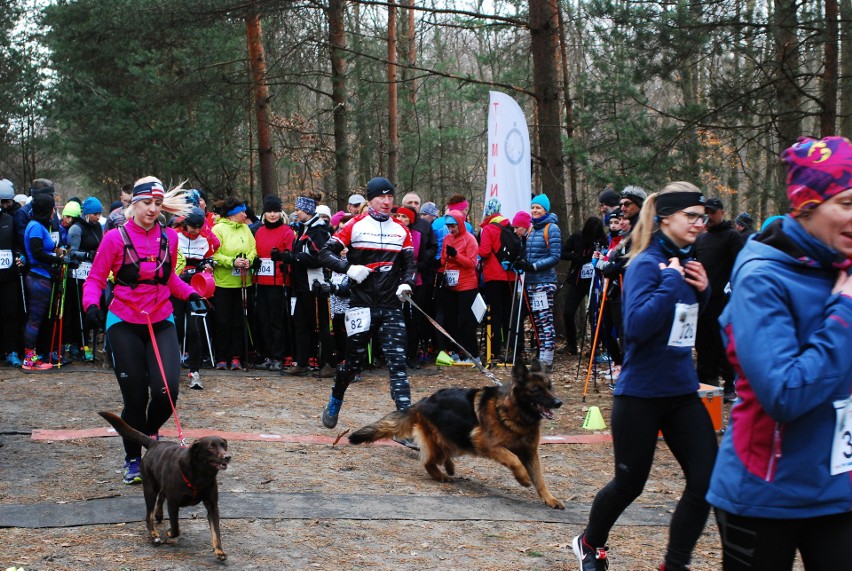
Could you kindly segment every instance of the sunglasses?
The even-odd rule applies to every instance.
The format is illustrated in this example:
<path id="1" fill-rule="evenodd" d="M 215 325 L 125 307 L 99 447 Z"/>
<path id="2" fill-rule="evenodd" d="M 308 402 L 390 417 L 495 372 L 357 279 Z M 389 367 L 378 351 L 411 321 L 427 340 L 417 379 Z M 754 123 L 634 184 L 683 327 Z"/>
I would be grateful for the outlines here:
<path id="1" fill-rule="evenodd" d="M 632 201 L 626 200 L 622 200 L 624 201 L 619 202 L 619 206 L 621 207 L 633 205 L 634 204 Z"/>

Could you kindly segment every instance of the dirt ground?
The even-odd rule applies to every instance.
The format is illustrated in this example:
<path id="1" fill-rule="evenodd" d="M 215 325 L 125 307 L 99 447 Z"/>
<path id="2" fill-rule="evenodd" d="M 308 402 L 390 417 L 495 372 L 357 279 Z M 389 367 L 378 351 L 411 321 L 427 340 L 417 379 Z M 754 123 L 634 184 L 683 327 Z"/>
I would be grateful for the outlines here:
<path id="1" fill-rule="evenodd" d="M 182 536 L 175 546 L 154 547 L 145 542 L 143 522 L 35 529 L 0 528 L 0 569 L 15 566 L 30 570 L 254 569 L 444 569 L 449 570 L 576 569 L 570 541 L 583 525 L 478 519 L 466 521 L 317 519 L 231 519 L 223 512 L 222 535 L 228 562 L 218 563 L 213 556 L 205 519 L 182 519 Z M 33 441 L 29 434 L 35 429 L 79 429 L 105 427 L 96 410 L 120 411 L 120 395 L 111 369 L 74 363 L 55 372 L 35 374 L 0 368 L 0 504 L 57 504 L 116 496 L 138 498 L 139 518 L 145 513 L 141 487 L 120 484 L 123 453 L 118 438 L 90 438 L 60 441 Z M 533 490 L 520 487 L 505 468 L 489 461 L 465 457 L 457 461 L 457 482 L 442 485 L 429 479 L 413 451 L 400 446 L 353 447 L 322 444 L 231 441 L 232 466 L 219 477 L 221 493 L 304 493 L 324 497 L 337 494 L 358 494 L 367 498 L 394 495 L 402 505 L 408 496 L 427 497 L 450 504 L 457 498 L 503 496 L 538 506 L 545 517 L 549 511 Z M 202 371 L 204 391 L 191 391 L 182 383 L 178 412 L 184 429 L 211 429 L 238 432 L 328 436 L 372 422 L 391 409 L 386 369 L 365 372 L 364 381 L 350 386 L 336 431 L 323 429 L 319 416 L 329 394 L 330 380 L 292 378 L 251 371 L 242 373 Z M 541 449 L 545 474 L 551 492 L 563 501 L 587 504 L 612 475 L 612 444 L 547 444 Z M 611 396 L 602 381 L 600 394 L 590 390 L 586 403 L 582 398 L 585 368 L 577 379 L 577 358 L 558 357 L 553 378 L 555 389 L 566 404 L 542 427 L 545 435 L 587 434 L 581 427 L 589 405 L 599 406 L 608 425 Z M 611 569 L 656 569 L 667 544 L 667 526 L 616 526 L 610 538 Z M 638 503 L 666 512 L 679 495 L 684 480 L 673 458 L 661 441 L 652 475 Z M 414 400 L 447 386 L 482 386 L 491 382 L 472 368 L 427 366 L 410 374 Z M 693 570 L 713 570 L 721 568 L 718 539 L 712 517 L 694 554 Z M 509 369 L 498 374 L 508 381 Z"/>

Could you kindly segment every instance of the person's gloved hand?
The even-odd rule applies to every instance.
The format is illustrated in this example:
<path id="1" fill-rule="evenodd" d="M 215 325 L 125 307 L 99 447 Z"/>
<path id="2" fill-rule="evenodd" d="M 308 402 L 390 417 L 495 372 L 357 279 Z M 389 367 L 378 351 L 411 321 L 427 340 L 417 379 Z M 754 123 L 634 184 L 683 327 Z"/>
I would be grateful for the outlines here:
<path id="1" fill-rule="evenodd" d="M 514 263 L 515 270 L 520 272 L 533 271 L 535 267 L 531 263 L 525 260 L 519 260 Z"/>
<path id="2" fill-rule="evenodd" d="M 320 285 L 322 294 L 327 294 L 331 293 L 332 289 L 332 285 L 328 282 L 322 282 Z"/>
<path id="3" fill-rule="evenodd" d="M 508 261 L 501 261 L 501 266 L 504 271 L 508 271 L 512 270 L 512 263 Z"/>
<path id="4" fill-rule="evenodd" d="M 209 301 L 198 293 L 194 291 L 187 299 L 188 302 L 199 302 L 203 303 L 205 307 L 209 309 L 210 305 L 209 306 Z"/>
<path id="5" fill-rule="evenodd" d="M 253 271 L 257 272 L 261 267 L 262 262 L 260 257 L 256 257 L 252 262 L 251 266 Z"/>
<path id="6" fill-rule="evenodd" d="M 396 295 L 400 300 L 401 302 L 405 302 L 409 301 L 409 299 L 412 293 L 412 289 L 410 285 L 406 284 L 402 284 L 398 286 L 396 291 Z"/>
<path id="7" fill-rule="evenodd" d="M 99 327 L 99 309 L 96 304 L 92 304 L 86 309 L 85 316 L 85 324 L 87 329 L 92 330 L 97 330 Z"/>
<path id="8" fill-rule="evenodd" d="M 79 261 L 73 258 L 70 254 L 63 257 L 62 262 L 70 269 L 77 269 L 79 266 Z"/>
<path id="9" fill-rule="evenodd" d="M 358 284 L 362 283 L 371 274 L 371 270 L 365 266 L 361 265 L 353 265 L 348 268 L 345 274 L 353 281 Z"/>
<path id="10" fill-rule="evenodd" d="M 275 247 L 271 249 L 270 258 L 273 262 L 277 262 L 282 260 L 280 260 L 281 253 L 279 249 Z"/>
<path id="11" fill-rule="evenodd" d="M 447 256 L 452 258 L 456 257 L 458 253 L 456 249 L 452 246 L 448 245 L 446 249 Z"/>
<path id="12" fill-rule="evenodd" d="M 315 295 L 319 295 L 321 292 L 322 287 L 319 281 L 318 280 L 314 280 L 311 286 L 311 293 Z"/>

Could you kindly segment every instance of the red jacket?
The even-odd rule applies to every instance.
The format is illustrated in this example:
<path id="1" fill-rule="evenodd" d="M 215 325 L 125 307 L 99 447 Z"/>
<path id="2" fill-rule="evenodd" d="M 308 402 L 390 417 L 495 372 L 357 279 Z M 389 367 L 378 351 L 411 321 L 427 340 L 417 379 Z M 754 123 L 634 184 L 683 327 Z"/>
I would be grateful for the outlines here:
<path id="1" fill-rule="evenodd" d="M 500 262 L 494 254 L 499 250 L 501 242 L 500 239 L 501 230 L 500 226 L 504 227 L 509 226 L 509 220 L 498 213 L 487 218 L 481 223 L 480 241 L 478 250 L 478 254 L 482 261 L 482 275 L 484 281 L 514 281 L 515 277 L 515 272 L 503 270 Z"/>
<path id="2" fill-rule="evenodd" d="M 266 224 L 262 224 L 255 235 L 257 253 L 263 268 L 267 268 L 270 261 L 272 249 L 276 248 L 279 252 L 290 252 L 296 235 L 291 227 L 283 223 L 270 229 Z M 289 266 L 277 261 L 274 275 L 259 275 L 260 270 L 255 273 L 255 283 L 264 286 L 276 285 L 280 286 L 284 285 L 286 271 Z"/>
<path id="3" fill-rule="evenodd" d="M 478 288 L 478 279 L 476 268 L 478 246 L 475 237 L 467 231 L 462 213 L 458 211 L 452 210 L 447 214 L 456 220 L 459 230 L 458 235 L 447 234 L 443 241 L 441 257 L 441 265 L 445 267 L 445 278 L 447 284 L 451 278 L 450 272 L 458 271 L 458 284 L 450 287 L 450 291 L 466 291 Z M 453 246 L 458 254 L 454 257 L 447 257 L 447 246 Z"/>

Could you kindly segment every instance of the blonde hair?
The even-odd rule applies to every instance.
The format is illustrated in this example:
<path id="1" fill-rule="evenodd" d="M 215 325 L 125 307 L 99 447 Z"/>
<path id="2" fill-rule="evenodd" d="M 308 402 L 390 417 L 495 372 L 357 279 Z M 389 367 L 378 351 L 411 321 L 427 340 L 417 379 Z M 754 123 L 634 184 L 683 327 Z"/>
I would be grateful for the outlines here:
<path id="1" fill-rule="evenodd" d="M 188 191 L 182 187 L 189 181 L 186 180 L 175 187 L 165 192 L 162 205 L 163 210 L 177 216 L 185 216 L 189 214 L 194 205 L 187 201 Z M 155 182 L 163 184 L 158 178 L 151 176 L 144 177 L 136 181 L 133 186 L 135 187 L 142 184 Z M 124 211 L 125 217 L 128 219 L 134 217 L 136 204 L 131 203 Z"/>
<path id="2" fill-rule="evenodd" d="M 653 234 L 659 227 L 659 222 L 657 218 L 656 199 L 659 195 L 674 192 L 693 192 L 701 194 L 701 190 L 693 184 L 685 181 L 676 181 L 668 184 L 658 192 L 647 197 L 642 206 L 637 223 L 629 235 L 631 243 L 627 256 L 629 264 L 650 245 Z"/>

